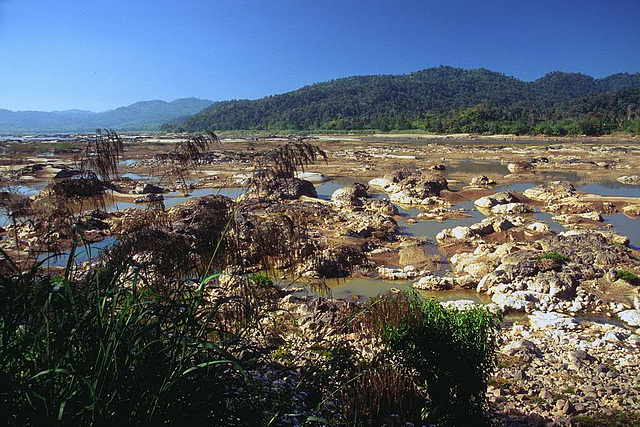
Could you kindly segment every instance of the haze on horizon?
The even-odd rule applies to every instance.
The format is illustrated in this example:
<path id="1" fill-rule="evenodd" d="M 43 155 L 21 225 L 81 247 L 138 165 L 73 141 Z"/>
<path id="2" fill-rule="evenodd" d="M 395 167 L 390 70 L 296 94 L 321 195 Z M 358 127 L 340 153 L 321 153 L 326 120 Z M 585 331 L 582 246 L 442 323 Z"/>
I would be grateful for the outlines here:
<path id="1" fill-rule="evenodd" d="M 99 112 L 144 100 L 194 97 L 218 100 L 245 98 L 254 99 L 299 88 L 305 85 L 347 76 L 367 74 L 402 74 L 441 64 L 464 68 L 486 68 L 525 80 L 536 79 L 551 71 L 581 72 L 597 78 L 620 72 L 639 72 L 640 4 L 637 0 L 613 0 L 608 2 L 507 0 L 490 2 L 452 0 L 447 2 L 413 0 L 404 2 L 382 1 L 377 2 L 333 0 L 310 2 L 287 0 L 234 2 L 158 0 L 152 2 L 113 0 L 106 2 L 27 0 L 0 0 L 0 56 L 3 66 L 0 75 L 0 109 L 53 111 L 77 108 Z"/>

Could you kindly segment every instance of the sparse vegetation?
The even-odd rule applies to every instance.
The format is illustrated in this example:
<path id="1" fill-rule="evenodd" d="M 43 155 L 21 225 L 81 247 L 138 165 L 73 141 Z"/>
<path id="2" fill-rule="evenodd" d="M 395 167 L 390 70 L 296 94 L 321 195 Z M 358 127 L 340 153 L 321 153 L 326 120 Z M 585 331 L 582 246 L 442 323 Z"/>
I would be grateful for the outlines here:
<path id="1" fill-rule="evenodd" d="M 579 415 L 574 418 L 575 425 L 582 427 L 598 427 L 602 426 L 615 427 L 627 427 L 638 426 L 640 423 L 640 413 L 630 412 L 614 411 L 609 413 L 603 413 L 592 415 Z"/>
<path id="2" fill-rule="evenodd" d="M 542 255 L 534 257 L 534 260 L 538 261 L 545 260 L 549 260 L 554 261 L 560 263 L 565 263 L 570 261 L 570 258 L 567 256 L 557 252 L 549 252 Z"/>
<path id="3" fill-rule="evenodd" d="M 634 273 L 626 270 L 617 270 L 616 273 L 616 278 L 619 280 L 623 280 L 631 284 L 635 284 L 636 283 L 640 280 L 638 276 Z"/>

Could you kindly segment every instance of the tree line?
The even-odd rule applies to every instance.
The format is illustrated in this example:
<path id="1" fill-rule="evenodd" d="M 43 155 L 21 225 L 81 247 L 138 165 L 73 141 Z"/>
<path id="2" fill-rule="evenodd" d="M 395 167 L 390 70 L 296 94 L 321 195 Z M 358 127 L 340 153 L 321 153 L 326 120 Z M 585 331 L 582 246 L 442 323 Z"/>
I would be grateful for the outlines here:
<path id="1" fill-rule="evenodd" d="M 218 131 L 233 130 L 276 131 L 351 131 L 362 130 L 381 131 L 414 130 L 441 133 L 454 133 L 458 132 L 488 134 L 510 133 L 519 135 L 542 134 L 555 136 L 572 135 L 602 135 L 618 131 L 637 132 L 640 122 L 637 107 L 640 103 L 640 74 L 617 74 L 598 80 L 582 74 L 554 72 L 532 82 L 526 82 L 485 69 L 466 70 L 449 67 L 436 67 L 404 75 L 356 76 L 310 85 L 295 91 L 256 100 L 234 100 L 214 105 L 193 116 L 176 120 L 163 126 L 163 130 L 193 132 L 211 129 Z"/>

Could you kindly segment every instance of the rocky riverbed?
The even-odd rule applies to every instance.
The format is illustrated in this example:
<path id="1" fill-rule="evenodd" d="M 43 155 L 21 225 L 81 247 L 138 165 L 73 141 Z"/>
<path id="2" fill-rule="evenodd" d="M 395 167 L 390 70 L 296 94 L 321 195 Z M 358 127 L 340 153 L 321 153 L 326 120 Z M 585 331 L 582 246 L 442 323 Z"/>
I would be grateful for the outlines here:
<path id="1" fill-rule="evenodd" d="M 168 142 L 146 138 L 128 140 L 128 162 L 120 166 L 132 175 L 115 182 L 105 193 L 129 209 L 102 212 L 89 210 L 75 212 L 88 242 L 120 239 L 159 206 L 167 235 L 187 236 L 197 246 L 199 218 L 213 216 L 216 202 L 235 207 L 232 220 L 240 236 L 252 234 L 286 214 L 306 231 L 297 243 L 305 258 L 295 272 L 300 289 L 282 301 L 298 314 L 301 328 L 318 339 L 335 336 L 331 328 L 336 301 L 325 304 L 304 290 L 305 283 L 328 278 L 358 278 L 360 285 L 388 280 L 390 289 L 408 284 L 430 296 L 455 294 L 474 301 L 446 303 L 459 309 L 483 301 L 506 313 L 498 369 L 488 392 L 495 417 L 510 425 L 566 424 L 574 420 L 603 413 L 640 412 L 640 392 L 637 386 L 640 358 L 640 306 L 638 277 L 640 273 L 639 231 L 640 197 L 637 188 L 640 154 L 637 142 L 541 141 L 445 141 L 438 139 L 339 138 L 318 136 L 309 137 L 328 152 L 328 163 L 317 163 L 312 171 L 258 190 L 230 191 L 232 187 L 251 187 L 253 165 L 265 145 L 280 143 L 287 138 L 225 138 L 229 144 L 208 154 L 187 179 L 162 180 L 163 152 Z M 73 151 L 59 151 L 51 144 L 52 158 L 30 151 L 29 145 L 12 142 L 2 158 L 3 206 L 14 206 L 25 197 L 37 205 L 44 185 L 74 174 Z M 70 247 L 69 236 L 60 231 L 44 233 L 42 221 L 11 221 L 7 214 L 0 229 L 0 245 L 6 252 Z M 256 270 L 261 256 L 255 247 L 247 245 L 240 254 L 246 268 Z M 611 193 L 598 194 L 585 190 L 595 182 Z M 361 343 L 363 354 L 377 351 L 372 343 Z M 182 193 L 208 194 L 200 199 Z M 355 292 L 352 299 L 363 299 Z"/>

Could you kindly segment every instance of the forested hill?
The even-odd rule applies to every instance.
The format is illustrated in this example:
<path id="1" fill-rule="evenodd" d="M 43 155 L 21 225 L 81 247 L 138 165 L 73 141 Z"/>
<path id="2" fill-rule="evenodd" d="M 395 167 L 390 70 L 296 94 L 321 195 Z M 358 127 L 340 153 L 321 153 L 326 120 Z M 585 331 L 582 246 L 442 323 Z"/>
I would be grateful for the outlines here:
<path id="1" fill-rule="evenodd" d="M 151 130 L 158 129 L 162 124 L 180 117 L 188 117 L 211 105 L 212 101 L 194 98 L 185 98 L 167 102 L 159 100 L 138 102 L 134 104 L 99 113 L 80 110 L 73 110 L 46 112 L 38 111 L 13 111 L 0 109 L 0 133 L 25 132 L 74 132 L 93 131 L 97 128 L 112 128 L 116 130 Z"/>
<path id="2" fill-rule="evenodd" d="M 188 131 L 217 130 L 383 130 L 419 130 L 442 133 L 464 132 L 567 135 L 565 134 L 603 134 L 618 130 L 635 130 L 638 125 L 640 105 L 640 74 L 617 74 L 598 80 L 582 74 L 554 72 L 532 82 L 526 82 L 485 69 L 467 70 L 441 66 L 403 75 L 385 75 L 349 77 L 311 85 L 291 92 L 255 100 L 237 100 L 210 106 L 189 119 L 175 121 L 164 126 L 165 130 Z"/>

